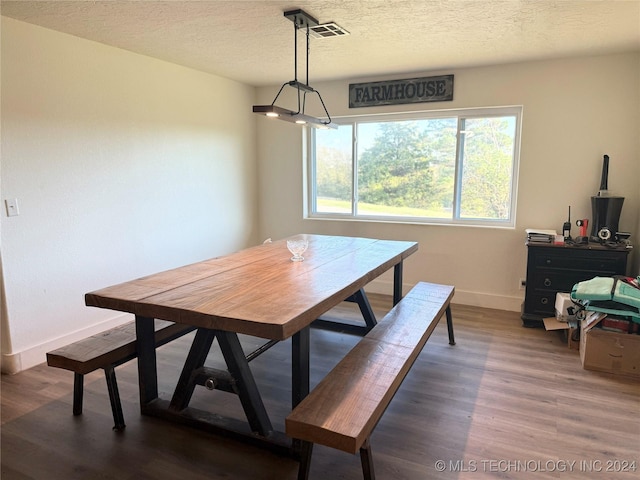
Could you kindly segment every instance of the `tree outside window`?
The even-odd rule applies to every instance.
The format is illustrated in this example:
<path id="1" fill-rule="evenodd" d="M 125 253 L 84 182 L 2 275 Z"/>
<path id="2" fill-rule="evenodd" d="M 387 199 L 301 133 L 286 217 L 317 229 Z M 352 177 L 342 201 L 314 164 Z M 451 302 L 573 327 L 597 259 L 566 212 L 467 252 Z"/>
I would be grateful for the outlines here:
<path id="1" fill-rule="evenodd" d="M 311 198 L 310 216 L 343 218 L 347 217 L 396 221 L 448 223 L 511 226 L 515 223 L 514 215 L 515 191 L 518 157 L 518 137 L 521 108 L 513 107 L 508 109 L 473 111 L 443 116 L 433 112 L 402 119 L 373 119 L 341 120 L 338 130 L 316 130 L 312 133 Z"/>

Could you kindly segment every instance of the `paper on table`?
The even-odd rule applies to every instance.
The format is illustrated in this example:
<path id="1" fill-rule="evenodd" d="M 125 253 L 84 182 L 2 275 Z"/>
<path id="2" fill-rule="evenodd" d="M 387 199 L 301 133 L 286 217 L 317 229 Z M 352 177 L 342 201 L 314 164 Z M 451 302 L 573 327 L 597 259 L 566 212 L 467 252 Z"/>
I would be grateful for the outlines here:
<path id="1" fill-rule="evenodd" d="M 544 235 L 556 237 L 557 233 L 555 230 L 535 229 L 526 229 L 525 232 L 529 235 L 533 234 L 534 235 Z"/>

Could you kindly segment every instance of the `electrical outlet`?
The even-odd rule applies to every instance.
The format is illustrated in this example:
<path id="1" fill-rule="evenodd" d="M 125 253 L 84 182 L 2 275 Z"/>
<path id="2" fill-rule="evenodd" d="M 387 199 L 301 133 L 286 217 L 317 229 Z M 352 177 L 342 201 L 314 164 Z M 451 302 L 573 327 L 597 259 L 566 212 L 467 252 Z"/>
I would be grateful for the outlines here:
<path id="1" fill-rule="evenodd" d="M 526 279 L 522 278 L 518 280 L 520 281 L 519 282 L 518 286 L 520 290 L 525 289 L 526 285 Z"/>

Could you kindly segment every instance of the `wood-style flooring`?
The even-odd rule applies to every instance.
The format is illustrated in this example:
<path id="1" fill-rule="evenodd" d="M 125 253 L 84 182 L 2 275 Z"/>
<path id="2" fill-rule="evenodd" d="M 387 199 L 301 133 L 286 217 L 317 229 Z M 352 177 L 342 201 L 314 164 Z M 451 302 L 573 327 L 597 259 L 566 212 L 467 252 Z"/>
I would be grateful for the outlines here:
<path id="1" fill-rule="evenodd" d="M 569 349 L 559 333 L 522 327 L 518 313 L 452 305 L 457 345 L 449 346 L 445 320 L 439 324 L 371 437 L 377 479 L 399 480 L 510 478 L 560 479 L 575 478 L 613 479 L 640 478 L 640 380 L 583 370 L 578 351 Z M 84 415 L 72 416 L 73 373 L 41 365 L 12 376 L 1 376 L 1 480 L 46 479 L 193 480 L 208 479 L 295 480 L 298 466 L 294 460 L 246 444 L 139 414 L 136 364 L 134 360 L 116 369 L 127 427 L 124 432 L 111 431 L 113 422 L 102 370 L 85 377 Z M 275 428 L 284 431 L 284 419 L 290 407 L 290 341 L 280 343 L 250 363 Z M 358 341 L 357 337 L 313 329 L 312 334 L 311 387 Z M 320 446 L 315 446 L 310 479 L 362 479 L 359 457 Z M 158 350 L 159 388 L 163 397 L 170 397 L 192 337 L 192 333 Z M 198 387 L 191 404 L 203 408 L 215 401 L 216 411 L 242 419 L 242 411 L 236 396 Z M 331 311 L 329 316 L 357 318 L 356 306 L 347 303 Z M 381 315 L 391 306 L 388 296 L 370 295 L 376 314 Z M 207 365 L 223 367 L 215 343 Z M 243 336 L 242 343 L 249 352 L 262 340 Z"/>

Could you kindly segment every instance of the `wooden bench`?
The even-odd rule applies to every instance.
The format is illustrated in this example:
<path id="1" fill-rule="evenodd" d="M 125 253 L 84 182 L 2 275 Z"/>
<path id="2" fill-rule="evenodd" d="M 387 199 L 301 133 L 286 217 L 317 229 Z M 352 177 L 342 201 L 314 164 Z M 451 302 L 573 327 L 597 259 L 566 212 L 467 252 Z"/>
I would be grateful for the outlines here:
<path id="1" fill-rule="evenodd" d="M 309 473 L 313 443 L 317 443 L 354 454 L 360 452 L 364 479 L 371 480 L 375 479 L 369 437 L 417 357 L 445 311 L 450 345 L 455 344 L 450 306 L 455 287 L 420 282 L 359 342 L 287 417 L 285 423 L 287 435 L 301 441 L 301 456 L 298 480 L 306 480 Z"/>
<path id="2" fill-rule="evenodd" d="M 114 368 L 137 357 L 135 322 L 130 322 L 92 336 L 47 353 L 47 365 L 68 370 L 74 372 L 73 414 L 78 415 L 82 414 L 84 375 L 94 371 L 100 368 L 104 369 L 109 396 L 114 419 L 114 430 L 121 430 L 125 428 L 124 419 L 116 379 Z M 155 320 L 156 346 L 161 346 L 192 331 L 196 327 L 162 320 Z"/>

